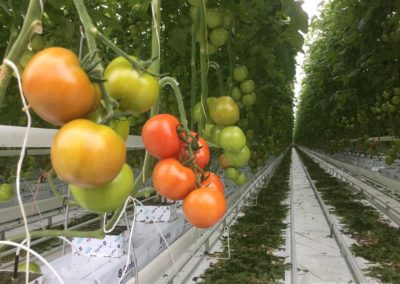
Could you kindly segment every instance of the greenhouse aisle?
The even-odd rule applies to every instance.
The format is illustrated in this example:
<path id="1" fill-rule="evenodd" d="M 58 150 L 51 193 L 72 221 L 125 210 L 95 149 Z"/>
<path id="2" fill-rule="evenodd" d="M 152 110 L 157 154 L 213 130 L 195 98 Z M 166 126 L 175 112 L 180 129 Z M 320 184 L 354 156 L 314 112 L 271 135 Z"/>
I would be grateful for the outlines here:
<path id="1" fill-rule="evenodd" d="M 292 163 L 291 167 L 292 175 L 292 187 L 293 201 L 292 208 L 294 215 L 294 222 L 291 227 L 295 229 L 295 246 L 298 276 L 298 283 L 327 282 L 341 282 L 346 283 L 353 280 L 351 273 L 345 261 L 342 257 L 338 246 L 334 239 L 330 237 L 330 231 L 328 223 L 327 223 L 302 166 L 297 152 L 294 148 L 292 151 Z"/>

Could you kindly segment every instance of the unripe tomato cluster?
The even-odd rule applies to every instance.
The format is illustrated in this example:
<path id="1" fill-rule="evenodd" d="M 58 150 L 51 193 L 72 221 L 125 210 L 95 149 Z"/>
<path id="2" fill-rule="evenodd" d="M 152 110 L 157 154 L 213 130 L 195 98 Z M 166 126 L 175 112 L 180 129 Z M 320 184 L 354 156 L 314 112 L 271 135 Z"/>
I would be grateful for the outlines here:
<path id="1" fill-rule="evenodd" d="M 206 16 L 205 20 L 207 28 L 208 41 L 207 42 L 207 53 L 211 55 L 216 53 L 220 47 L 226 44 L 229 36 L 229 29 L 232 23 L 233 18 L 229 10 L 222 9 L 216 8 L 207 8 L 206 11 Z M 196 21 L 199 14 L 199 11 L 198 11 L 200 3 L 192 2 L 190 10 L 190 16 L 193 22 Z M 198 30 L 196 38 L 199 42 L 199 34 Z M 191 27 L 194 28 L 194 26 Z"/>
<path id="2" fill-rule="evenodd" d="M 248 70 L 246 66 L 241 66 L 239 65 L 234 68 L 232 73 L 233 79 L 236 84 L 232 89 L 230 95 L 238 103 L 240 108 L 250 106 L 255 104 L 256 100 L 256 95 L 254 91 L 255 89 L 255 85 L 254 81 L 248 78 Z"/>
<path id="3" fill-rule="evenodd" d="M 78 204 L 89 211 L 101 213 L 114 211 L 122 205 L 128 197 L 132 189 L 134 177 L 131 168 L 125 163 L 126 157 L 126 150 L 125 141 L 129 133 L 129 121 L 124 117 L 111 120 L 109 126 L 100 124 L 105 115 L 104 110 L 100 101 L 101 95 L 99 87 L 93 84 L 81 66 L 77 56 L 69 50 L 61 47 L 51 47 L 43 50 L 34 55 L 27 64 L 22 77 L 23 90 L 31 108 L 44 120 L 61 127 L 55 136 L 51 148 L 51 160 L 53 167 L 59 178 L 70 184 L 71 191 Z M 158 99 L 159 93 L 159 86 L 157 80 L 149 74 L 134 69 L 131 63 L 121 57 L 116 57 L 105 69 L 104 76 L 106 80 L 105 87 L 110 96 L 118 102 L 120 111 L 127 111 L 133 114 L 138 115 L 150 109 Z"/>
<path id="4" fill-rule="evenodd" d="M 147 151 L 154 157 L 159 159 L 153 171 L 152 179 L 154 187 L 158 193 L 167 198 L 173 200 L 183 200 L 183 210 L 186 217 L 191 224 L 197 227 L 204 228 L 210 227 L 219 221 L 223 216 L 226 210 L 226 203 L 222 184 L 217 175 L 208 172 L 204 173 L 200 187 L 196 186 L 197 178 L 196 174 L 199 176 L 210 160 L 210 154 L 208 145 L 206 141 L 194 132 L 190 132 L 190 138 L 185 132 L 180 130 L 180 124 L 177 118 L 169 114 L 160 114 L 152 117 L 143 125 L 142 134 L 143 143 Z M 192 149 L 193 161 L 191 164 L 190 155 L 191 148 Z"/>
<path id="5" fill-rule="evenodd" d="M 240 167 L 246 165 L 250 158 L 250 150 L 247 145 L 247 139 L 241 128 L 235 125 L 239 121 L 240 115 L 239 107 L 230 96 L 223 96 L 218 98 L 210 97 L 207 99 L 208 113 L 208 120 L 205 118 L 201 102 L 199 102 L 194 106 L 192 116 L 197 123 L 200 123 L 205 120 L 205 124 L 204 137 L 213 144 L 224 149 L 223 160 L 221 166 L 225 168 L 230 167 Z M 243 185 L 247 180 L 245 175 L 241 174 L 239 179 L 237 179 L 240 174 L 233 176 L 227 175 L 227 177 L 239 185 Z"/>

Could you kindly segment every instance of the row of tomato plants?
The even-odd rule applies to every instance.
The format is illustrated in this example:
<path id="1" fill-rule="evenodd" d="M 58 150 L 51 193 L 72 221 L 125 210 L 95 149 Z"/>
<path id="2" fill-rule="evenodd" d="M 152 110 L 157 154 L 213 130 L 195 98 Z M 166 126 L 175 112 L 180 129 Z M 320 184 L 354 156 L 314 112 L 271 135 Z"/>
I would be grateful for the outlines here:
<path id="1" fill-rule="evenodd" d="M 294 75 L 294 57 L 302 44 L 302 37 L 297 30 L 307 30 L 307 19 L 299 4 L 293 0 L 283 4 L 279 1 L 235 3 L 228 1 L 182 1 L 163 5 L 162 14 L 159 1 L 145 1 L 134 6 L 135 16 L 126 13 L 129 1 L 104 5 L 92 4 L 93 12 L 86 7 L 83 1 L 76 0 L 71 3 L 51 4 L 43 9 L 37 1 L 30 1 L 24 20 L 20 25 L 7 26 L 9 33 L 8 46 L 3 45 L 5 58 L 17 63 L 22 75 L 22 89 L 30 110 L 35 113 L 34 125 L 59 127 L 51 147 L 49 179 L 58 178 L 68 183 L 75 200 L 64 201 L 97 213 L 115 212 L 105 226 L 109 229 L 116 220 L 128 196 L 135 196 L 140 186 L 151 176 L 155 190 L 168 199 L 183 200 L 183 208 L 187 219 L 197 227 L 210 227 L 222 217 L 226 209 L 223 187 L 218 176 L 206 169 L 212 155 L 218 153 L 219 165 L 225 169 L 226 176 L 242 186 L 246 181 L 246 176 L 238 170 L 248 163 L 255 172 L 268 156 L 282 151 L 291 141 L 291 129 L 293 124 L 291 83 Z M 152 58 L 146 61 L 123 51 L 132 49 L 131 33 L 114 38 L 104 23 L 136 26 L 139 18 L 148 23 L 135 39 L 147 45 L 151 37 L 152 48 L 143 53 Z M 81 34 L 70 35 L 71 42 L 81 41 L 79 56 L 66 47 L 53 46 L 60 41 L 60 35 L 46 33 L 39 35 L 48 28 L 54 32 L 55 16 L 61 13 L 70 20 L 66 26 L 76 31 L 76 25 L 82 24 Z M 144 162 L 133 167 L 143 167 L 139 177 L 135 179 L 130 165 L 126 164 L 126 148 L 125 144 L 128 134 L 141 134 L 146 151 Z M 32 232 L 32 236 L 53 235 L 100 237 L 104 234 L 102 228 L 92 232 L 76 232 L 50 231 Z M 2 102 L 12 73 L 7 63 L 2 63 L 0 73 L 0 97 Z M 12 83 L 5 99 L 5 105 L 17 105 L 16 85 Z M 18 108 L 9 108 L 15 112 L 3 109 L 5 120 L 15 121 L 15 117 L 20 117 Z M 173 78 L 160 74 L 160 61 L 165 70 L 179 78 L 181 85 Z M 7 14 L 16 15 L 18 7 L 5 5 Z M 190 28 L 176 28 L 190 20 Z M 209 75 L 209 68 L 215 68 L 217 76 Z M 191 53 L 181 51 L 187 42 Z M 103 69 L 102 62 L 113 57 L 117 54 Z M 181 89 L 190 90 L 190 95 L 182 95 Z M 178 31 L 190 36 L 182 40 Z M 272 18 L 261 22 L 267 13 Z M 247 56 L 248 44 L 254 44 Z M 19 55 L 26 55 L 26 61 L 21 61 Z M 13 20 L 16 25 L 20 19 L 16 16 Z M 76 23 L 71 20 L 77 17 L 81 20 Z M 217 149 L 210 152 L 209 144 Z M 261 37 L 268 30 L 270 35 Z M 142 50 L 136 46 L 136 54 Z M 208 60 L 212 55 L 215 62 Z M 191 74 L 190 85 L 187 75 Z M 100 9 L 102 17 L 97 14 Z"/>

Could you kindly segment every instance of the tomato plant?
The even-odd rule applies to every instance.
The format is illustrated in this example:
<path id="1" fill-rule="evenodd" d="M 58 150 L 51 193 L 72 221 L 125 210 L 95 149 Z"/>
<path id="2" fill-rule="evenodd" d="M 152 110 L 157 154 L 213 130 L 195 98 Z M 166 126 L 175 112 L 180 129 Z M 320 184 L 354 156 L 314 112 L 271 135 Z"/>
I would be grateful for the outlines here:
<path id="1" fill-rule="evenodd" d="M 219 190 L 215 188 L 210 188 L 204 187 L 192 191 L 183 201 L 183 211 L 187 220 L 194 226 L 200 228 L 207 228 L 212 226 L 218 222 L 222 218 L 226 211 L 227 206 L 226 201 L 224 196 Z"/>
<path id="2" fill-rule="evenodd" d="M 184 166 L 178 161 L 172 158 L 168 158 L 159 161 L 156 165 L 153 172 L 153 180 L 154 188 L 163 196 L 169 199 L 176 200 L 180 200 L 186 197 L 189 193 L 189 192 L 195 188 L 196 177 L 192 169 Z"/>
<path id="3" fill-rule="evenodd" d="M 64 125 L 56 134 L 51 147 L 51 162 L 58 176 L 63 180 L 71 184 L 82 187 L 93 188 L 111 181 L 117 176 L 125 162 L 126 154 L 126 148 L 123 139 L 119 136 L 110 128 L 106 126 L 97 124 L 91 121 L 83 119 L 76 119 Z"/>
<path id="4" fill-rule="evenodd" d="M 97 101 L 95 89 L 88 77 L 81 67 L 78 59 L 74 53 L 67 49 L 58 47 L 54 47 L 44 49 L 33 56 L 27 65 L 22 75 L 22 84 L 24 93 L 31 107 L 39 117 L 46 121 L 56 125 L 62 125 L 74 119 L 86 116 L 94 107 Z"/>
<path id="5" fill-rule="evenodd" d="M 223 194 L 224 194 L 224 186 L 218 175 L 212 172 L 205 172 L 204 175 L 205 179 L 201 182 L 201 187 L 215 188 Z"/>
<path id="6" fill-rule="evenodd" d="M 179 137 L 177 133 L 177 127 L 179 126 L 179 122 L 176 117 L 169 114 L 160 114 L 154 116 L 147 121 L 144 125 L 142 131 L 142 139 L 145 147 L 148 152 L 153 156 L 161 159 L 176 156 L 180 148 L 180 141 Z"/>
<path id="7" fill-rule="evenodd" d="M 138 114 L 142 113 L 150 109 L 158 99 L 159 95 L 159 85 L 156 79 L 148 73 L 144 73 L 133 68 L 131 63 L 122 57 L 118 57 L 109 63 L 104 72 L 104 77 L 106 81 L 105 85 L 110 95 L 119 102 L 119 108 L 124 111 L 131 111 Z"/>
<path id="8" fill-rule="evenodd" d="M 98 213 L 105 213 L 114 211 L 124 204 L 132 189 L 134 178 L 132 170 L 127 164 L 124 164 L 121 170 L 113 180 L 107 183 L 94 188 L 87 188 L 71 185 L 70 188 L 72 194 L 76 202 L 83 208 L 91 212 Z"/>
<path id="9" fill-rule="evenodd" d="M 234 125 L 239 119 L 240 112 L 238 107 L 231 97 L 227 96 L 222 96 L 217 99 L 209 108 L 210 117 L 217 125 L 224 126 Z"/>

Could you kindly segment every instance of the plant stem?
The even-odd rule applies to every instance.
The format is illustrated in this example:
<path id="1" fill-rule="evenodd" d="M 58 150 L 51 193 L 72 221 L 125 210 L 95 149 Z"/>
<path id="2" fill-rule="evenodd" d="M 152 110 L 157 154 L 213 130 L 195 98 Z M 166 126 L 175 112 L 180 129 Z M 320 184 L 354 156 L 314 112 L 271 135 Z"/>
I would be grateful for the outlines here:
<path id="1" fill-rule="evenodd" d="M 54 170 L 51 170 L 49 173 L 48 177 L 48 181 L 50 188 L 54 195 L 60 202 L 64 204 L 68 204 L 70 206 L 80 206 L 74 201 L 66 199 L 63 195 L 58 192 L 54 183 L 53 178 L 54 174 Z"/>
<path id="2" fill-rule="evenodd" d="M 13 62 L 17 64 L 26 50 L 29 43 L 30 39 L 34 33 L 41 33 L 42 29 L 42 25 L 41 21 L 42 13 L 40 4 L 38 0 L 30 0 L 30 1 L 22 28 L 19 34 L 6 56 L 6 58 Z M 12 76 L 12 70 L 4 63 L 0 65 L 0 108 L 3 102 L 8 85 L 10 80 Z M 43 6 L 46 0 L 42 0 Z"/>
<path id="3" fill-rule="evenodd" d="M 199 7 L 200 17 L 199 16 L 200 42 L 200 59 L 201 81 L 201 102 L 205 117 L 207 117 L 207 113 L 208 109 L 207 105 L 208 89 L 207 81 L 208 73 L 208 66 L 207 43 L 207 28 L 205 20 L 206 15 L 206 7 L 205 0 L 201 0 Z M 200 122 L 199 128 L 202 130 L 205 129 L 205 120 Z"/>
<path id="4" fill-rule="evenodd" d="M 220 96 L 224 96 L 225 94 L 225 92 L 223 80 L 223 75 L 219 65 L 215 62 L 214 61 L 210 61 L 209 63 L 209 67 L 214 69 L 216 71 L 218 80 Z"/>
<path id="5" fill-rule="evenodd" d="M 101 239 L 105 237 L 105 233 L 101 230 L 89 231 L 80 231 L 58 230 L 42 230 L 34 231 L 30 232 L 31 238 L 32 239 L 40 238 L 45 237 L 57 237 L 61 236 L 66 237 L 73 237 L 92 238 Z M 19 234 L 9 239 L 12 241 L 18 242 L 26 238 L 25 234 Z"/>
<path id="6" fill-rule="evenodd" d="M 197 51 L 196 44 L 196 37 L 198 30 L 199 26 L 199 22 L 200 12 L 198 8 L 197 11 L 197 15 L 192 27 L 191 32 L 191 113 L 193 113 L 193 109 L 196 102 L 197 82 L 197 77 L 196 58 Z M 194 122 L 192 117 L 190 125 L 191 129 L 193 129 L 193 126 Z"/>
<path id="7" fill-rule="evenodd" d="M 156 59 L 152 64 L 149 69 L 154 73 L 159 74 L 160 72 L 160 37 L 161 15 L 161 0 L 152 0 L 151 4 L 153 17 L 152 26 L 152 52 L 151 57 Z M 142 171 L 142 182 L 144 183 L 150 175 L 150 169 L 154 161 L 154 160 L 146 150 Z M 150 117 L 151 117 L 159 113 L 159 99 L 151 109 L 150 113 Z"/>

